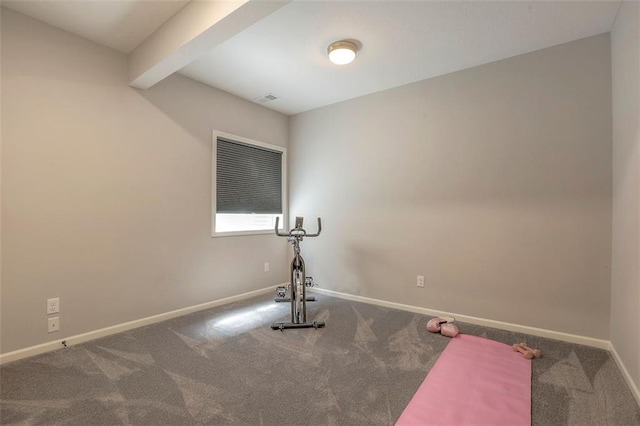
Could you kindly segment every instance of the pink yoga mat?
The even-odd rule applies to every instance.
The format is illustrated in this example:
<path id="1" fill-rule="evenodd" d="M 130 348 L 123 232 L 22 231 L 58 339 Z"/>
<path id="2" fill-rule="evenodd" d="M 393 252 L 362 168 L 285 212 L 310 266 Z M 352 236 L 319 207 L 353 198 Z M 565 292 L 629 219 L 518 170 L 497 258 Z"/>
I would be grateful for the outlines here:
<path id="1" fill-rule="evenodd" d="M 395 426 L 408 426 L 445 425 L 449 426 L 468 425 L 514 426 L 531 424 L 531 361 L 524 358 L 509 345 L 478 337 L 461 334 L 451 340 L 398 420 Z"/>

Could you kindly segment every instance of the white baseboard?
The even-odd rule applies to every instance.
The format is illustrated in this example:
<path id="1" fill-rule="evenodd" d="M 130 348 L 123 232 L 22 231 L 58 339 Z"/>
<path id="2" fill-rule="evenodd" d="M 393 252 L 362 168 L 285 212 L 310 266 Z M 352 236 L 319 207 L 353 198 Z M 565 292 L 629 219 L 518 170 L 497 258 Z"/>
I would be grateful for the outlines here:
<path id="1" fill-rule="evenodd" d="M 331 290 L 321 289 L 316 287 L 312 290 L 318 293 L 349 300 L 407 311 L 436 317 L 441 316 L 454 316 L 458 321 L 484 326 L 542 337 L 604 349 L 608 350 L 611 346 L 609 341 L 555 331 L 499 321 L 480 318 L 464 315 L 397 303 L 339 292 Z"/>
<path id="2" fill-rule="evenodd" d="M 636 400 L 640 407 L 640 391 L 637 384 L 634 381 L 618 354 L 612 343 L 609 348 L 609 349 L 616 363 L 620 369 Z"/>
<path id="3" fill-rule="evenodd" d="M 181 316 L 215 307 L 238 301 L 269 292 L 274 290 L 275 286 L 269 287 L 245 293 L 192 306 L 132 321 L 76 335 L 58 339 L 54 341 L 49 342 L 2 354 L 0 354 L 0 365 L 10 362 L 40 354 L 62 348 L 63 341 L 69 346 L 79 344 L 88 341 L 126 331 Z"/>

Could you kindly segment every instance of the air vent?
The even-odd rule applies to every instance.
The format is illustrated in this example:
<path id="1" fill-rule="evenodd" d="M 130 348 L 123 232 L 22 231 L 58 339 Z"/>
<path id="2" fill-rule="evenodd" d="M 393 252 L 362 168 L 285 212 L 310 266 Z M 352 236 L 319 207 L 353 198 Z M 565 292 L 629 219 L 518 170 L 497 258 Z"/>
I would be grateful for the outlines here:
<path id="1" fill-rule="evenodd" d="M 253 100 L 259 103 L 264 103 L 276 100 L 278 97 L 274 95 L 269 93 L 261 97 L 255 98 Z"/>

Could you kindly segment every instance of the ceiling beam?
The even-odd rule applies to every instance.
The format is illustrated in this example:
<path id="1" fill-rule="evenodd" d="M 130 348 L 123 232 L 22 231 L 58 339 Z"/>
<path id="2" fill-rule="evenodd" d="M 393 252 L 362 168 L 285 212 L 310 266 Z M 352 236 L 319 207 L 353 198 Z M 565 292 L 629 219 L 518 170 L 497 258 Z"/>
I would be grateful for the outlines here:
<path id="1" fill-rule="evenodd" d="M 129 84 L 135 88 L 147 89 L 180 69 L 211 49 L 287 4 L 290 0 L 267 1 L 261 0 L 243 0 L 229 1 L 192 0 L 129 54 Z"/>

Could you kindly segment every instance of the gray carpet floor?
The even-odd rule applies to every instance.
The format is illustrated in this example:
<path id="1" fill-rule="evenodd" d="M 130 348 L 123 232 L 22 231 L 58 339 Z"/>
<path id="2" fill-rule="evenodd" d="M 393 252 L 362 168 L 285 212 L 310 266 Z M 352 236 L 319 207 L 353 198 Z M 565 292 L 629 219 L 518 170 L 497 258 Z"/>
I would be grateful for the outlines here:
<path id="1" fill-rule="evenodd" d="M 227 424 L 264 425 L 393 425 L 449 341 L 447 337 L 426 332 L 427 316 L 323 296 L 308 305 L 309 317 L 327 322 L 326 329 L 270 330 L 270 323 L 287 319 L 289 304 L 273 302 L 271 296 L 265 295 L 7 364 L 0 368 L 0 423 L 5 424 L 53 424 L 98 425 L 140 424 L 158 425 Z M 480 336 L 510 344 L 523 341 L 542 350 L 543 357 L 532 362 L 532 425 L 640 425 L 640 409 L 610 354 L 604 350 L 467 324 L 459 323 L 461 332 Z"/>

